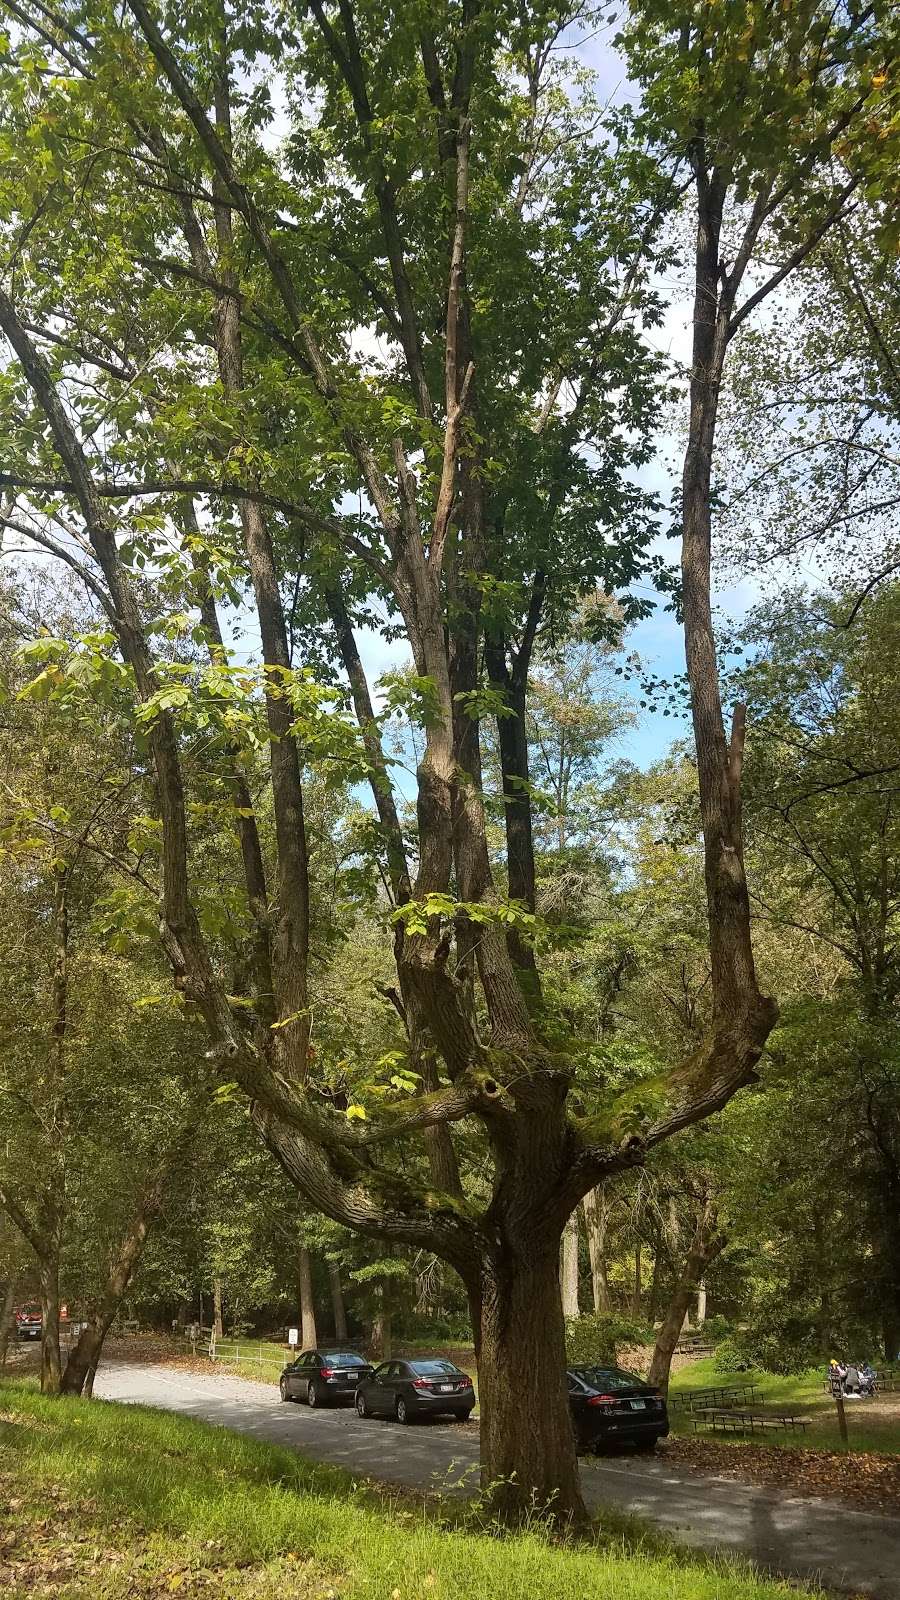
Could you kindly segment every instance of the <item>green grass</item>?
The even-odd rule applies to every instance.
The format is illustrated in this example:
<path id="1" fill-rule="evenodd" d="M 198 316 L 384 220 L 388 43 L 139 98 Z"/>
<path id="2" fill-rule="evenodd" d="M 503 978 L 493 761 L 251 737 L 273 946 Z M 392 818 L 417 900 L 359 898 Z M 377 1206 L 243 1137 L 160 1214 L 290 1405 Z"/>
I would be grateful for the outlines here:
<path id="1" fill-rule="evenodd" d="M 313 1465 L 289 1451 L 173 1414 L 94 1401 L 45 1400 L 31 1384 L 0 1382 L 0 1573 L 10 1600 L 43 1592 L 64 1600 L 150 1600 L 175 1592 L 189 1600 L 398 1600 L 654 1600 L 788 1600 L 798 1589 L 754 1575 L 749 1569 L 676 1552 L 619 1518 L 589 1546 L 556 1544 L 539 1528 L 508 1537 L 464 1525 L 465 1511 L 369 1491 L 336 1469 Z"/>
<path id="2" fill-rule="evenodd" d="M 834 1400 L 822 1387 L 823 1371 L 816 1368 L 798 1376 L 786 1377 L 763 1372 L 731 1374 L 721 1372 L 715 1366 L 713 1357 L 698 1360 L 682 1368 L 671 1377 L 670 1392 L 752 1380 L 758 1385 L 758 1398 L 753 1408 L 793 1411 L 812 1420 L 812 1427 L 800 1433 L 766 1433 L 763 1439 L 758 1435 L 751 1441 L 720 1434 L 708 1435 L 737 1445 L 762 1442 L 781 1448 L 816 1448 L 835 1451 L 841 1447 Z M 872 1415 L 869 1402 L 850 1400 L 845 1403 L 850 1445 L 854 1450 L 900 1453 L 900 1394 L 884 1396 L 890 1407 L 890 1415 Z M 687 1412 L 676 1406 L 669 1411 L 673 1432 L 690 1437 L 694 1431 Z"/>
<path id="3" fill-rule="evenodd" d="M 238 1371 L 243 1375 L 264 1382 L 277 1383 L 282 1369 L 297 1354 L 287 1346 L 269 1341 L 262 1341 L 253 1339 L 237 1340 L 228 1338 L 216 1342 L 216 1360 Z M 198 1345 L 198 1355 L 205 1353 L 206 1346 L 202 1351 Z"/>

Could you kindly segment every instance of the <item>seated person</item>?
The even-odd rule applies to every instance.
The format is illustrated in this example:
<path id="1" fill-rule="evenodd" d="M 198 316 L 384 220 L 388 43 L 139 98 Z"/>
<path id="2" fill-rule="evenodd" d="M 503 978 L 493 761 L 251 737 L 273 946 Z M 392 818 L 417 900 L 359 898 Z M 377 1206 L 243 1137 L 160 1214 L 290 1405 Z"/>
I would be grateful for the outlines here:
<path id="1" fill-rule="evenodd" d="M 869 1363 L 865 1361 L 860 1364 L 858 1369 L 860 1386 L 860 1392 L 865 1395 L 871 1396 L 875 1394 L 876 1386 L 876 1372 Z"/>

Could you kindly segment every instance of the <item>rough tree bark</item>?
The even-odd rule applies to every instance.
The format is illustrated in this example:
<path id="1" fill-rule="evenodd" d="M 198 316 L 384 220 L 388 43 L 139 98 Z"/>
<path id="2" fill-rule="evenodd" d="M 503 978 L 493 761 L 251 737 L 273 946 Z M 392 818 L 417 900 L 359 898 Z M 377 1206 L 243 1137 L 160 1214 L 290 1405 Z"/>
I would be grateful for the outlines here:
<path id="1" fill-rule="evenodd" d="M 613 1308 L 608 1276 L 606 1253 L 606 1238 L 608 1222 L 608 1202 L 604 1189 L 597 1187 L 584 1196 L 582 1204 L 584 1213 L 591 1270 L 594 1311 L 598 1314 L 609 1314 Z"/>
<path id="2" fill-rule="evenodd" d="M 310 1251 L 306 1246 L 300 1246 L 298 1253 L 298 1292 L 301 1327 L 300 1335 L 302 1349 L 314 1349 L 317 1344 L 317 1331 Z"/>
<path id="3" fill-rule="evenodd" d="M 39 1294 L 42 1314 L 41 1355 L 41 1388 L 43 1393 L 53 1395 L 60 1393 L 62 1371 L 61 1348 L 60 1339 L 59 1238 L 55 1237 L 46 1242 L 38 1263 Z"/>
<path id="4" fill-rule="evenodd" d="M 111 1264 L 100 1298 L 91 1311 L 75 1345 L 69 1355 L 61 1381 L 61 1392 L 90 1398 L 105 1339 L 141 1260 L 149 1234 L 163 1207 L 171 1180 L 184 1160 L 193 1139 L 196 1113 L 203 1101 L 198 1100 L 180 1131 L 141 1191 Z"/>
<path id="5" fill-rule="evenodd" d="M 213 1281 L 213 1334 L 216 1340 L 220 1341 L 223 1337 L 223 1287 L 221 1278 L 217 1277 Z"/>
<path id="6" fill-rule="evenodd" d="M 579 1250 L 578 1213 L 574 1212 L 566 1224 L 563 1236 L 560 1265 L 561 1287 L 563 1314 L 566 1319 L 578 1317 L 580 1309 L 579 1304 Z"/>
<path id="7" fill-rule="evenodd" d="M 716 1210 L 712 1202 L 707 1202 L 699 1214 L 694 1234 L 657 1337 L 647 1380 L 667 1393 L 672 1357 L 693 1297 L 696 1292 L 704 1272 L 725 1246 L 725 1235 L 718 1231 Z"/>
<path id="8" fill-rule="evenodd" d="M 123 1239 L 117 1256 L 112 1266 L 99 1304 L 89 1317 L 69 1355 L 61 1380 L 60 1393 L 90 1398 L 104 1343 L 141 1256 L 149 1226 L 150 1219 L 148 1215 L 140 1218 L 131 1226 Z"/>
<path id="9" fill-rule="evenodd" d="M 526 1259 L 505 1258 L 484 1263 L 480 1298 L 479 1399 L 482 1412 L 482 1482 L 501 1515 L 515 1518 L 521 1511 L 521 1483 L 528 1482 L 536 1505 L 559 1509 L 563 1519 L 580 1520 L 582 1503 L 566 1383 L 565 1333 L 558 1274 L 558 1246 L 555 1242 L 529 1250 Z"/>

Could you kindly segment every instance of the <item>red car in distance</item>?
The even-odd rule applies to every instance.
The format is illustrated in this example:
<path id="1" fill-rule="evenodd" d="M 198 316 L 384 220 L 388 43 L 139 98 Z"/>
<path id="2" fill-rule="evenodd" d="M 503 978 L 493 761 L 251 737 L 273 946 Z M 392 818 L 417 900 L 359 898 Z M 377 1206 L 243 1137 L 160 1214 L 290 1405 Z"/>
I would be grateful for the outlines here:
<path id="1" fill-rule="evenodd" d="M 19 1307 L 15 1312 L 14 1316 L 18 1339 L 23 1340 L 31 1339 L 40 1340 L 42 1331 L 42 1314 L 40 1305 L 32 1302 Z"/>

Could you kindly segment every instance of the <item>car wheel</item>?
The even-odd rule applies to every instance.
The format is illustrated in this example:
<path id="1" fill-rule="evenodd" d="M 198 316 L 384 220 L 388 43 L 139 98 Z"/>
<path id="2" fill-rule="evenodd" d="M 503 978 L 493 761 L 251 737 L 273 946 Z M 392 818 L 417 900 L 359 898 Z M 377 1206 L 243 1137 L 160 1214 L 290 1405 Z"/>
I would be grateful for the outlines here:
<path id="1" fill-rule="evenodd" d="M 468 1421 L 470 1414 L 470 1410 L 458 1410 L 453 1413 L 454 1419 L 458 1422 L 464 1422 Z"/>
<path id="2" fill-rule="evenodd" d="M 307 1386 L 307 1403 L 310 1408 L 315 1408 L 318 1403 L 318 1395 L 314 1381 L 310 1381 Z"/>
<path id="3" fill-rule="evenodd" d="M 290 1398 L 286 1380 L 282 1377 L 280 1380 L 280 1397 L 283 1402 L 288 1402 Z"/>
<path id="4" fill-rule="evenodd" d="M 369 1413 L 367 1403 L 365 1397 L 362 1393 L 358 1393 L 355 1398 L 355 1405 L 358 1416 L 362 1419 L 368 1418 Z"/>
<path id="5" fill-rule="evenodd" d="M 396 1420 L 403 1425 L 408 1424 L 411 1420 L 411 1415 L 407 1403 L 402 1396 L 397 1398 L 395 1408 Z"/>

